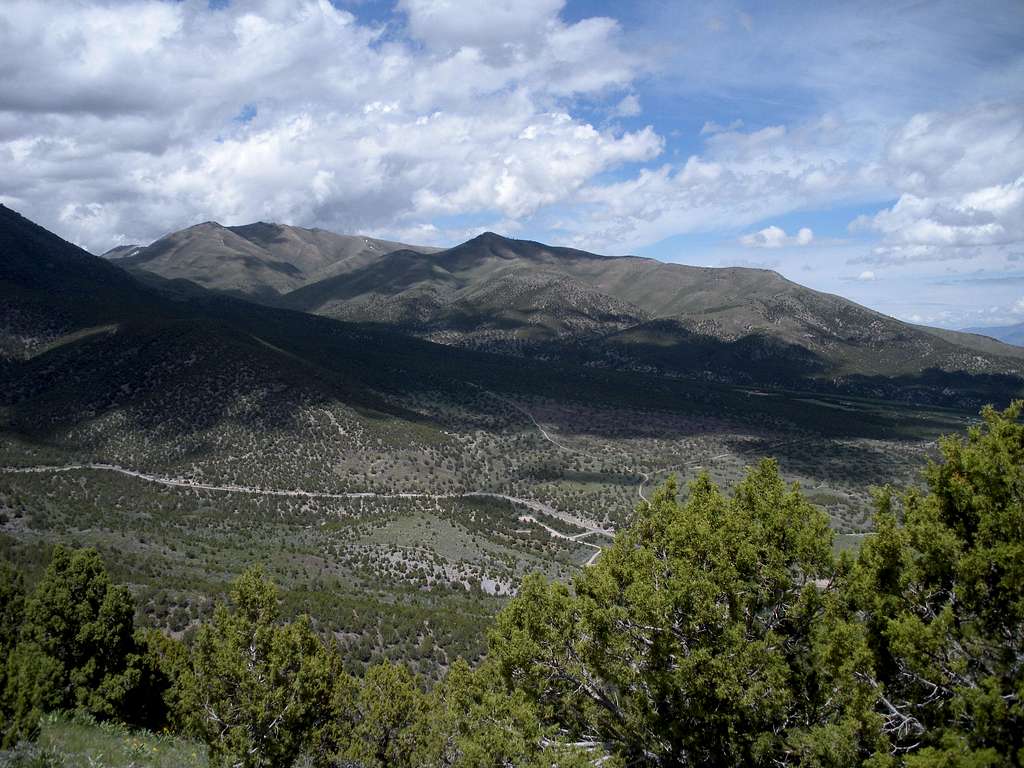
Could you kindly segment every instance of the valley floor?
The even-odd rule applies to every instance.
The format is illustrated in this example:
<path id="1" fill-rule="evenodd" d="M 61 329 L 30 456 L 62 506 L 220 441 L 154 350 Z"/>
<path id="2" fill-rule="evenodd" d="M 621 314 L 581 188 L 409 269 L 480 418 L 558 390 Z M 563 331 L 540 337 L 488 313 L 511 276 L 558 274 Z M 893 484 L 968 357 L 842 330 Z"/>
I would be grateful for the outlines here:
<path id="1" fill-rule="evenodd" d="M 723 487 L 731 487 L 761 456 L 776 455 L 784 476 L 800 483 L 810 500 L 829 511 L 841 547 L 855 546 L 870 525 L 870 486 L 914 482 L 939 433 L 958 430 L 964 415 L 911 411 L 883 404 L 842 401 L 815 403 L 778 395 L 802 415 L 792 419 L 763 408 L 764 398 L 738 391 L 730 396 L 750 412 L 734 407 L 713 416 L 701 405 L 645 410 L 613 404 L 516 396 L 475 387 L 462 401 L 430 391 L 402 398 L 400 407 L 422 419 L 415 424 L 320 404 L 295 413 L 289 430 L 261 430 L 225 420 L 183 449 L 157 429 L 140 442 L 136 431 L 92 425 L 90 435 L 71 433 L 46 441 L 0 434 L 0 555 L 34 578 L 56 542 L 99 548 L 117 580 L 130 584 L 147 622 L 181 636 L 209 614 L 213 599 L 248 564 L 262 561 L 284 589 L 289 612 L 308 612 L 347 647 L 354 672 L 379 657 L 406 658 L 431 675 L 460 655 L 473 660 L 482 650 L 482 628 L 527 572 L 539 571 L 560 581 L 596 559 L 634 507 L 671 474 L 683 482 L 704 470 Z M 871 428 L 858 431 L 846 420 L 851 412 Z"/>

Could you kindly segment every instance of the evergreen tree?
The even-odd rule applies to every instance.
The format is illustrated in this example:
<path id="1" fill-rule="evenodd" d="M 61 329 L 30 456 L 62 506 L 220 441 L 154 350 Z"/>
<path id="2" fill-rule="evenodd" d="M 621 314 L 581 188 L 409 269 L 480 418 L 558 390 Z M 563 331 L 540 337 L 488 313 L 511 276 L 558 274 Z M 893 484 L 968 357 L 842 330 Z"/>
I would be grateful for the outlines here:
<path id="1" fill-rule="evenodd" d="M 534 703 L 521 691 L 506 692 L 496 668 L 486 663 L 474 670 L 463 659 L 457 659 L 443 680 L 429 695 L 425 715 L 425 725 L 419 737 L 417 765 L 441 768 L 487 768 L 491 766 L 516 766 L 520 768 L 548 768 L 554 764 L 563 768 L 592 765 L 601 754 L 562 744 L 553 730 L 540 722 Z"/>
<path id="2" fill-rule="evenodd" d="M 32 716 L 19 716 L 13 696 L 14 692 L 13 687 L 8 692 L 8 680 L 14 677 L 20 677 L 16 668 L 21 665 L 12 658 L 23 620 L 25 596 L 23 578 L 6 563 L 0 563 L 0 747 L 10 747 L 24 735 L 23 730 L 34 721 Z"/>
<path id="3" fill-rule="evenodd" d="M 191 665 L 183 683 L 182 706 L 190 715 L 190 728 L 207 743 L 212 764 L 246 768 L 288 768 L 310 742 L 314 729 L 330 710 L 332 667 L 330 656 L 305 616 L 287 625 L 280 622 L 277 590 L 258 567 L 246 571 L 235 583 L 231 592 L 232 607 L 218 606 L 212 621 L 200 628 L 192 654 Z"/>
<path id="4" fill-rule="evenodd" d="M 139 686 L 138 695 L 133 697 L 137 714 L 134 722 L 154 730 L 165 726 L 178 731 L 184 730 L 187 720 L 183 702 L 183 687 L 189 668 L 189 652 L 185 644 L 156 629 L 141 629 L 136 632 L 136 640 L 143 655 L 143 683 Z"/>
<path id="5" fill-rule="evenodd" d="M 332 766 L 345 762 L 344 755 L 351 747 L 354 727 L 356 723 L 355 702 L 359 693 L 359 683 L 342 669 L 342 659 L 339 653 L 332 651 L 330 655 L 331 669 L 329 675 L 329 692 L 327 696 L 327 707 L 322 716 L 312 726 L 309 732 L 307 753 L 314 766 Z"/>
<path id="6" fill-rule="evenodd" d="M 67 675 L 56 659 L 47 655 L 36 645 L 20 642 L 6 660 L 6 684 L 3 693 L 3 748 L 11 748 L 21 741 L 33 741 L 38 736 L 40 719 L 45 713 L 61 708 L 61 689 Z"/>
<path id="7" fill-rule="evenodd" d="M 426 698 L 419 682 L 405 665 L 384 661 L 369 668 L 361 682 L 354 705 L 351 744 L 345 755 L 370 768 L 413 768 L 418 745 L 423 737 L 426 714 Z"/>
<path id="8" fill-rule="evenodd" d="M 23 578 L 11 566 L 4 562 L 0 562 L 0 659 L 6 659 L 16 644 L 23 619 L 24 612 L 25 592 Z M 4 675 L 2 669 L 0 669 L 0 676 Z"/>
<path id="9" fill-rule="evenodd" d="M 8 743 L 17 736 L 30 736 L 37 718 L 45 711 L 81 709 L 101 719 L 115 718 L 138 723 L 139 704 L 147 701 L 152 681 L 147 675 L 146 663 L 134 637 L 134 606 L 127 588 L 112 585 L 99 554 L 93 549 L 72 550 L 57 545 L 44 576 L 25 604 L 17 644 L 8 659 L 4 697 L 10 716 Z"/>
<path id="10" fill-rule="evenodd" d="M 126 587 L 113 585 L 100 556 L 94 549 L 69 550 L 58 544 L 43 578 L 27 602 L 20 642 L 32 646 L 57 663 L 61 677 L 57 695 L 58 707 L 64 709 L 81 708 L 98 717 L 107 718 L 125 714 L 123 703 L 140 680 L 139 659 L 134 641 L 134 604 Z"/>
<path id="11" fill-rule="evenodd" d="M 1019 422 L 1022 406 L 1019 401 L 1002 413 L 986 407 L 981 425 L 970 429 L 966 438 L 952 437 L 940 441 L 943 461 L 931 464 L 925 474 L 929 493 L 909 492 L 899 497 L 890 490 L 880 493 L 876 532 L 863 546 L 850 587 L 851 604 L 865 625 L 875 673 L 868 680 L 878 693 L 879 711 L 896 754 L 908 753 L 907 766 L 1019 766 L 1024 764 L 1024 427 Z"/>
<path id="12" fill-rule="evenodd" d="M 833 575 L 832 538 L 825 515 L 781 481 L 775 463 L 766 460 L 748 474 L 728 499 L 703 475 L 690 485 L 688 499 L 680 505 L 672 480 L 638 509 L 636 521 L 575 582 L 575 591 L 531 576 L 497 620 L 489 650 L 509 685 L 540 703 L 542 716 L 577 741 L 597 741 L 629 765 L 784 765 L 798 762 L 841 765 L 867 748 L 858 743 L 867 731 L 851 710 L 846 680 L 817 674 L 816 664 L 839 639 L 821 625 L 830 620 L 828 579 Z"/>

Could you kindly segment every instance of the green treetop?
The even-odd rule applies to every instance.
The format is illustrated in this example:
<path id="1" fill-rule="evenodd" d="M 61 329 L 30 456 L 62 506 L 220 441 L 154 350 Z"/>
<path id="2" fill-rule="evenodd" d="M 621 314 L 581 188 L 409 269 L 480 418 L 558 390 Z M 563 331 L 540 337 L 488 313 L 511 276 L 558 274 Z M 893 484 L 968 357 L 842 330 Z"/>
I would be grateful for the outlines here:
<path id="1" fill-rule="evenodd" d="M 252 768 L 288 768 L 308 744 L 315 727 L 329 712 L 333 672 L 331 659 L 305 616 L 289 624 L 280 623 L 277 590 L 258 567 L 244 572 L 231 591 L 232 607 L 219 606 L 211 623 L 204 625 L 197 637 L 182 692 L 182 706 L 189 714 L 193 732 L 207 742 L 212 764 Z"/>
<path id="2" fill-rule="evenodd" d="M 1024 427 L 1019 422 L 1022 406 L 1019 401 L 1003 412 L 985 408 L 981 425 L 970 428 L 966 438 L 952 437 L 940 441 L 943 461 L 931 464 L 925 473 L 929 493 L 908 492 L 900 497 L 888 490 L 880 493 L 876 534 L 864 544 L 851 585 L 852 604 L 867 628 L 875 675 L 870 681 L 879 693 L 885 730 L 893 742 L 895 755 L 908 753 L 907 765 L 1006 766 L 1024 764 Z"/>
<path id="3" fill-rule="evenodd" d="M 726 498 L 704 474 L 691 484 L 686 502 L 678 503 L 673 481 L 638 509 L 637 519 L 596 562 L 576 579 L 574 592 L 536 577 L 526 580 L 517 598 L 500 614 L 491 637 L 491 653 L 510 684 L 540 701 L 543 716 L 577 740 L 599 742 L 628 764 L 669 765 L 777 765 L 811 758 L 827 765 L 824 743 L 842 736 L 848 743 L 836 759 L 858 753 L 861 728 L 849 723 L 839 683 L 815 672 L 815 659 L 826 651 L 817 646 L 835 640 L 818 626 L 829 619 L 827 586 L 833 570 L 832 539 L 826 516 L 781 480 L 774 461 L 764 461 Z M 829 728 L 828 738 L 815 738 L 814 731 Z"/>

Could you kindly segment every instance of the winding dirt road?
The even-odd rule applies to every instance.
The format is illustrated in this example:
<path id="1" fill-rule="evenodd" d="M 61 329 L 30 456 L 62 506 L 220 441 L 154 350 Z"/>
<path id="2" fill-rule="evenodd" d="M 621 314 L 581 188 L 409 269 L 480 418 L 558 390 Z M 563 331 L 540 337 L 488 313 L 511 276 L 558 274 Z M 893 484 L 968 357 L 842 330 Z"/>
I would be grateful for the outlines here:
<path id="1" fill-rule="evenodd" d="M 504 500 L 585 530 L 581 534 L 571 535 L 563 534 L 530 516 L 529 520 L 544 528 L 550 535 L 580 543 L 599 551 L 586 562 L 591 565 L 602 548 L 589 542 L 578 541 L 582 537 L 592 535 L 614 536 L 614 529 L 603 529 L 576 515 L 558 510 L 541 502 L 494 492 L 482 491 L 442 494 L 419 492 L 328 492 L 297 489 L 271 489 L 233 484 L 213 484 L 182 478 L 168 477 L 139 471 L 108 463 L 79 463 L 63 465 L 42 465 L 26 467 L 0 467 L 0 472 L 16 474 L 48 474 L 90 470 L 111 472 L 168 487 L 216 492 L 235 493 L 280 497 L 289 497 L 346 500 L 370 498 L 377 499 L 425 499 L 438 500 L 462 498 L 490 498 Z"/>

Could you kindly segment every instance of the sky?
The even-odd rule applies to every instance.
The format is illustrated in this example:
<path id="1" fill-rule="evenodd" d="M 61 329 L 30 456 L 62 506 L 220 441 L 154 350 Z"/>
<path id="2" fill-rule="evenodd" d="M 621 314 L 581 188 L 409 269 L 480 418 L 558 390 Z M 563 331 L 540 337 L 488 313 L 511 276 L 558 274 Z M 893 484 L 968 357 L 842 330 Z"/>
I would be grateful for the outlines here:
<path id="1" fill-rule="evenodd" d="M 229 226 L 263 220 L 434 245 L 454 245 L 485 230 L 608 254 L 635 254 L 690 265 L 763 267 L 906 320 L 955 328 L 1024 322 L 1024 4 L 1019 0 L 935 2 L 669 2 L 665 0 L 333 0 L 3 0 L 0 4 L 0 202 L 97 254 L 125 243 L 147 243 L 171 231 L 211 219 Z"/>

